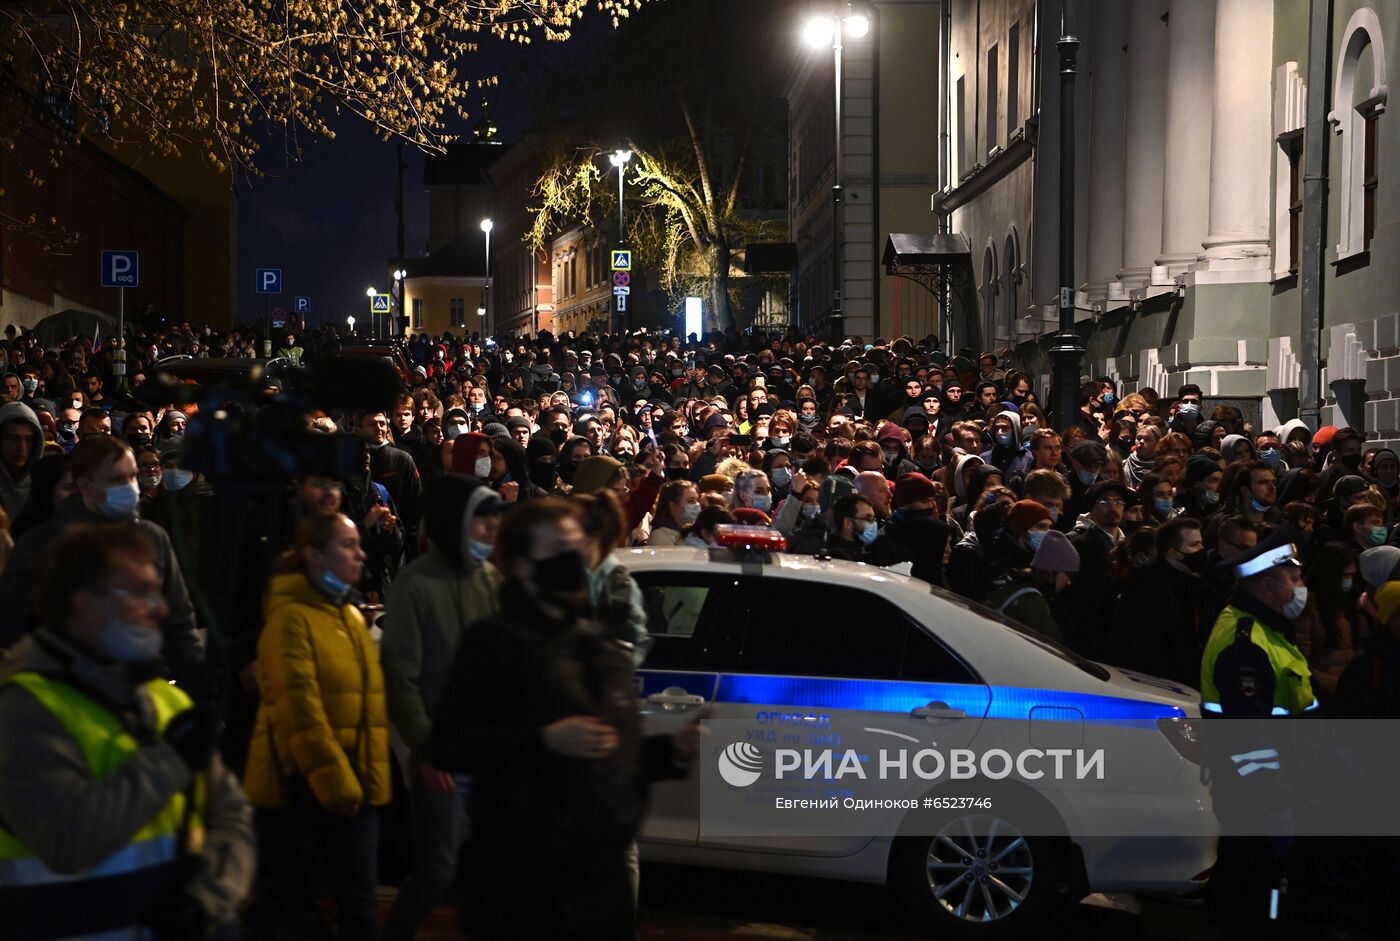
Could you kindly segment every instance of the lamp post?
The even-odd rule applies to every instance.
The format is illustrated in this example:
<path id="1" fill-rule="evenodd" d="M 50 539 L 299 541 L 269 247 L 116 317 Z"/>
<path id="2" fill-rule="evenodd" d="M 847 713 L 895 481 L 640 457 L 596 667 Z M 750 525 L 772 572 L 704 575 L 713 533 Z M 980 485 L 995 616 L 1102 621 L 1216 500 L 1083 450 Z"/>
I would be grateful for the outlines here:
<path id="1" fill-rule="evenodd" d="M 356 321 L 352 314 L 346 318 L 347 326 L 350 334 L 353 334 L 355 323 Z"/>
<path id="2" fill-rule="evenodd" d="M 407 275 L 406 270 L 400 268 L 394 271 L 393 275 L 395 286 L 396 299 L 400 317 L 405 317 L 406 313 L 404 307 L 404 280 Z M 390 317 L 390 329 L 386 332 L 390 334 L 394 334 L 392 316 L 392 311 Z"/>
<path id="3" fill-rule="evenodd" d="M 841 257 L 841 210 L 843 193 L 842 114 L 842 97 L 843 36 L 858 40 L 868 35 L 870 26 L 868 17 L 852 12 L 848 3 L 846 16 L 828 15 L 815 15 L 807 20 L 803 29 L 803 41 L 813 49 L 832 48 L 834 64 L 834 97 L 835 129 L 834 172 L 832 192 L 833 227 L 832 244 L 833 287 L 830 326 L 833 342 L 840 342 L 844 335 L 843 284 Z"/>
<path id="4" fill-rule="evenodd" d="M 626 245 L 626 237 L 624 207 L 624 182 L 625 168 L 632 158 L 632 151 L 620 148 L 609 155 L 609 162 L 618 170 L 618 221 L 617 246 L 620 248 Z M 623 325 L 623 309 L 619 295 L 614 291 L 610 301 L 611 325 L 613 332 L 621 332 Z"/>
<path id="5" fill-rule="evenodd" d="M 1084 346 L 1075 329 L 1075 218 L 1075 90 L 1079 41 L 1072 34 L 1073 0 L 1064 0 L 1061 9 L 1061 33 L 1058 43 L 1060 74 L 1059 196 L 1059 294 L 1060 332 L 1055 336 L 1051 350 L 1054 392 L 1053 409 L 1055 427 L 1066 427 L 1078 411 L 1080 370 Z"/>
<path id="6" fill-rule="evenodd" d="M 485 238 L 485 272 L 486 276 L 482 303 L 478 310 L 478 314 L 482 319 L 482 326 L 483 338 L 489 334 L 487 329 L 489 322 L 488 316 L 491 279 L 490 254 L 490 237 L 494 222 L 489 218 L 483 218 L 480 223 L 480 228 Z"/>
<path id="7" fill-rule="evenodd" d="M 366 288 L 366 296 L 372 300 L 378 293 L 377 289 L 372 285 Z M 371 305 L 371 313 L 370 317 L 371 323 L 371 334 L 374 334 L 375 330 L 375 318 L 372 309 L 372 303 Z"/>

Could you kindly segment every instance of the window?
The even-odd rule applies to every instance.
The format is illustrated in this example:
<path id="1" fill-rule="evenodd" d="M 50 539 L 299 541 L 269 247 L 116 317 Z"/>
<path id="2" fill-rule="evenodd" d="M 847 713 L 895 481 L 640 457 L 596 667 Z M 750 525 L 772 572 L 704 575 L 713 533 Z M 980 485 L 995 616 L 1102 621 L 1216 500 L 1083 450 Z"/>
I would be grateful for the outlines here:
<path id="1" fill-rule="evenodd" d="M 452 325 L 456 327 L 465 327 L 465 302 L 463 298 L 457 297 L 449 299 L 449 320 Z"/>
<path id="2" fill-rule="evenodd" d="M 717 655 L 724 627 L 734 622 L 736 617 L 732 607 L 739 594 L 733 590 L 739 586 L 733 577 L 696 573 L 642 571 L 633 573 L 641 591 L 653 643 L 643 666 L 649 669 L 697 670 L 715 667 L 712 661 Z"/>
<path id="3" fill-rule="evenodd" d="M 1014 334 L 1014 321 L 1020 314 L 1018 291 L 1020 274 L 1019 269 L 1019 253 L 1015 231 L 1007 234 L 1002 258 L 1003 322 L 998 340 L 998 345 L 1009 345 Z"/>
<path id="4" fill-rule="evenodd" d="M 1375 229 L 1375 199 L 1378 180 L 1376 154 L 1377 109 L 1372 108 L 1364 115 L 1364 149 L 1362 189 L 1363 193 L 1363 249 L 1369 251 Z"/>
<path id="5" fill-rule="evenodd" d="M 1288 243 L 1288 274 L 1296 275 L 1300 268 L 1302 211 L 1303 203 L 1301 172 L 1302 140 L 1302 133 L 1300 129 L 1285 136 L 1279 141 L 1288 163 L 1288 218 L 1289 222 Z"/>
<path id="6" fill-rule="evenodd" d="M 415 329 L 420 329 L 423 327 L 422 316 L 422 299 L 416 297 L 412 299 L 412 310 L 411 327 Z"/>
<path id="7" fill-rule="evenodd" d="M 1343 260 L 1368 251 L 1375 231 L 1375 194 L 1378 188 L 1379 166 L 1377 121 L 1386 108 L 1388 76 L 1383 33 L 1376 12 L 1364 6 L 1352 15 L 1343 35 L 1333 98 L 1334 110 L 1328 117 L 1341 139 L 1339 202 L 1339 238 L 1336 247 L 1337 260 Z"/>
<path id="8" fill-rule="evenodd" d="M 955 113 L 957 124 L 957 143 L 958 177 L 964 175 L 970 170 L 974 163 L 969 152 L 967 128 L 969 121 L 966 98 L 965 77 L 959 76 L 956 82 L 956 109 Z"/>
<path id="9" fill-rule="evenodd" d="M 1019 22 L 1012 24 L 1009 30 L 1007 44 L 1007 110 L 1006 133 L 1008 144 L 1019 125 L 1019 66 L 1020 44 Z"/>
<path id="10" fill-rule="evenodd" d="M 984 259 L 981 292 L 983 304 L 982 332 L 978 345 L 987 349 L 993 343 L 997 326 L 997 306 L 996 299 L 999 286 L 998 279 L 995 250 L 992 244 L 988 244 L 984 252 Z"/>
<path id="11" fill-rule="evenodd" d="M 999 87 L 998 46 L 994 44 L 986 52 L 986 90 L 985 94 L 986 112 L 985 128 L 986 150 L 989 154 L 997 148 L 999 142 L 998 129 L 998 97 Z"/>
<path id="12" fill-rule="evenodd" d="M 761 578 L 745 580 L 743 594 L 749 603 L 737 665 L 745 673 L 891 680 L 902 678 L 939 682 L 975 683 L 967 668 L 895 605 L 873 593 L 854 588 L 787 579 Z"/>

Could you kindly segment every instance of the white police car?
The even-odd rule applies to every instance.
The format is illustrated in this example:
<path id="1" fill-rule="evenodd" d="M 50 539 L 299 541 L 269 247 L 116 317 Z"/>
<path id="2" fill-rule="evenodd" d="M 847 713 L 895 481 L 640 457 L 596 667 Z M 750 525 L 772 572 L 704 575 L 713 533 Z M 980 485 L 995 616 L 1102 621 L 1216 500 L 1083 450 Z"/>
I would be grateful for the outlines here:
<path id="1" fill-rule="evenodd" d="M 1131 891 L 1188 892 L 1201 887 L 1215 858 L 1214 820 L 1195 749 L 1192 723 L 1199 720 L 1199 695 L 1166 681 L 1090 663 L 991 612 L 916 580 L 859 564 L 780 554 L 647 547 L 617 553 L 641 587 L 654 643 L 637 677 L 647 728 L 660 732 L 708 711 L 713 727 L 727 720 L 770 721 L 773 715 L 825 720 L 911 740 L 936 728 L 940 746 L 972 745 L 996 719 L 1029 740 L 1131 726 L 1137 731 L 1135 773 L 1103 783 L 1038 791 L 1068 836 L 1044 836 L 1001 806 L 944 812 L 942 830 L 913 836 L 881 835 L 782 836 L 706 826 L 700 776 L 656 786 L 641 843 L 642 857 L 657 861 L 895 884 L 927 928 L 946 934 L 988 937 L 1026 930 L 1088 892 Z M 950 793 L 975 794 L 978 788 L 949 786 Z M 702 761 L 728 743 L 713 740 Z"/>

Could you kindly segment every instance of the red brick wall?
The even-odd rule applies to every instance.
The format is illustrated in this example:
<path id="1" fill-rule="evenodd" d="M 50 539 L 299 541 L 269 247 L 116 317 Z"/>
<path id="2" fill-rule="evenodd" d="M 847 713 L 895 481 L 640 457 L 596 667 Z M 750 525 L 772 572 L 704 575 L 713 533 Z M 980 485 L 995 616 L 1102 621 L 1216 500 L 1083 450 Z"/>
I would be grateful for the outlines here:
<path id="1" fill-rule="evenodd" d="M 88 306 L 116 313 L 117 291 L 99 287 L 100 252 L 105 249 L 135 249 L 141 253 L 140 287 L 126 292 L 127 313 L 139 312 L 148 302 L 163 312 L 178 313 L 183 285 L 182 247 L 186 213 L 153 184 L 92 146 L 65 145 L 57 168 L 51 165 L 49 152 L 56 142 L 51 132 L 11 101 L 0 102 L 0 128 L 13 137 L 15 148 L 0 147 L 0 212 L 9 224 L 0 227 L 0 284 L 9 291 L 44 304 L 54 304 L 56 294 Z M 48 235 L 50 218 L 75 235 L 72 243 L 57 241 Z M 31 168 L 45 181 L 36 187 L 26 176 Z M 36 228 L 27 223 L 32 215 L 39 221 Z"/>

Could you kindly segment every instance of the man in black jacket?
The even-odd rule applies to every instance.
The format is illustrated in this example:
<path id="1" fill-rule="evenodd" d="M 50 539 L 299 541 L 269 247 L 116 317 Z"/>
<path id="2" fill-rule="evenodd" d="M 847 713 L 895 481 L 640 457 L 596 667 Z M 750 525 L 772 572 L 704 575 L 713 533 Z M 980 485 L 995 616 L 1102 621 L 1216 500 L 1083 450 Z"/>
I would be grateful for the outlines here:
<path id="1" fill-rule="evenodd" d="M 1065 593 L 1067 605 L 1073 617 L 1075 636 L 1068 638 L 1070 646 L 1082 655 L 1091 659 L 1100 658 L 1119 590 L 1119 580 L 1115 572 L 1115 550 L 1126 538 L 1121 526 L 1127 507 L 1135 503 L 1134 493 L 1122 484 L 1112 480 L 1099 482 L 1087 490 L 1088 516 L 1069 537 L 1081 560 L 1080 576 Z"/>
<path id="2" fill-rule="evenodd" d="M 1174 680 L 1189 688 L 1196 688 L 1200 679 L 1200 665 L 1206 637 L 1214 621 L 1205 621 L 1203 588 L 1200 574 L 1208 563 L 1200 521 L 1185 516 L 1165 522 L 1155 535 L 1157 562 L 1133 573 L 1126 582 L 1112 627 L 1107 637 L 1104 659 L 1115 665 Z"/>
<path id="3" fill-rule="evenodd" d="M 894 491 L 894 511 L 887 524 L 883 534 L 894 546 L 901 561 L 912 562 L 910 575 L 934 585 L 943 585 L 943 559 L 950 533 L 950 527 L 935 514 L 934 508 L 938 495 L 938 487 L 922 473 L 906 473 L 896 480 Z"/>
<path id="4" fill-rule="evenodd" d="M 389 420 L 383 412 L 367 412 L 361 414 L 356 423 L 356 430 L 366 442 L 370 453 L 370 475 L 374 482 L 383 486 L 389 493 L 392 509 L 402 522 L 405 533 L 405 549 L 410 557 L 416 554 L 416 535 L 421 515 L 420 505 L 422 489 L 420 475 L 413 459 L 408 452 L 394 446 Z"/>
<path id="5" fill-rule="evenodd" d="M 581 549 L 585 538 L 575 508 L 559 498 L 545 497 L 518 505 L 505 517 L 496 542 L 504 579 L 501 613 L 473 622 L 466 632 L 439 705 L 430 747 L 435 768 L 472 774 L 473 837 L 468 849 L 473 903 L 466 909 L 473 939 L 633 939 L 635 889 L 627 860 L 646 810 L 650 780 L 682 776 L 698 748 L 700 727 L 690 723 L 674 736 L 643 737 L 629 650 L 588 617 L 588 589 Z M 543 866 L 569 875 L 543 890 L 536 876 Z"/>

